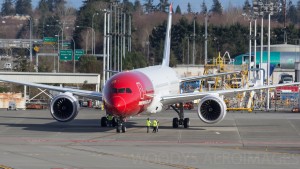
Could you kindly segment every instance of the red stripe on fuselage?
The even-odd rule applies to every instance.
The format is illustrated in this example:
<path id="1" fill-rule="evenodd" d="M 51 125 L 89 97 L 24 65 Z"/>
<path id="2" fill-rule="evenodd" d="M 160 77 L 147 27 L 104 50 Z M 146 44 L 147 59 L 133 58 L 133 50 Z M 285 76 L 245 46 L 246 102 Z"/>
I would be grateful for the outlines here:
<path id="1" fill-rule="evenodd" d="M 134 71 L 129 72 L 122 72 L 115 75 L 108 80 L 104 88 L 103 98 L 105 105 L 106 111 L 116 116 L 125 117 L 135 115 L 144 111 L 149 105 L 152 101 L 154 92 L 153 86 L 149 78 L 144 74 L 140 72 Z"/>

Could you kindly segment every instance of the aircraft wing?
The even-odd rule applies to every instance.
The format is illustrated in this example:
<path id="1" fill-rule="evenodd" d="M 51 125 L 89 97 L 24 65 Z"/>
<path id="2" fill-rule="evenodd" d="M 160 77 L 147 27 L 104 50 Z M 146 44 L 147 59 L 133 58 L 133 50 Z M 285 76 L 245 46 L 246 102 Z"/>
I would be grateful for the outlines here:
<path id="1" fill-rule="evenodd" d="M 237 74 L 241 72 L 239 71 L 236 71 L 232 72 L 222 73 L 214 74 L 210 74 L 201 76 L 197 76 L 182 78 L 181 79 L 180 78 L 181 82 L 186 82 L 193 81 L 201 79 L 203 79 L 207 78 L 220 76 L 232 74 Z"/>
<path id="2" fill-rule="evenodd" d="M 223 95 L 232 94 L 240 92 L 250 91 L 257 90 L 272 88 L 283 86 L 289 86 L 296 85 L 300 85 L 300 82 L 296 82 L 294 83 L 289 83 L 273 85 L 266 86 L 262 86 L 247 88 L 242 88 L 226 90 L 211 91 L 205 92 L 204 92 L 184 93 L 175 95 L 163 96 L 161 97 L 161 101 L 164 105 L 173 104 L 180 102 L 190 101 L 200 99 L 208 95 Z"/>
<path id="3" fill-rule="evenodd" d="M 27 86 L 39 88 L 51 90 L 61 92 L 69 92 L 75 95 L 80 96 L 86 97 L 89 98 L 98 100 L 102 100 L 102 94 L 98 92 L 93 91 L 83 90 L 69 88 L 65 88 L 57 86 L 48 85 L 35 83 L 27 82 L 22 82 L 13 80 L 5 79 L 1 79 L 0 77 L 0 81 L 8 82 L 16 84 L 25 85 Z"/>

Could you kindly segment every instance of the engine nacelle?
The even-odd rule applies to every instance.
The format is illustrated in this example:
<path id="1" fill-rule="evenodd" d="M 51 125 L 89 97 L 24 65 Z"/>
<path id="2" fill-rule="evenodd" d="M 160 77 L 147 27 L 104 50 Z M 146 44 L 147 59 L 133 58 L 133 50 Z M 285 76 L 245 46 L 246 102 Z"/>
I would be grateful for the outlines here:
<path id="1" fill-rule="evenodd" d="M 77 99 L 70 93 L 62 93 L 64 94 L 60 94 L 53 98 L 50 104 L 51 110 L 51 114 L 54 119 L 60 122 L 67 122 L 72 120 L 77 116 L 79 109 L 79 104 Z"/>
<path id="2" fill-rule="evenodd" d="M 201 120 L 206 123 L 213 124 L 211 123 L 216 123 L 224 119 L 226 112 L 227 107 L 223 99 L 218 96 L 210 95 L 208 95 L 201 99 L 201 100 L 198 105 L 198 115 Z"/>

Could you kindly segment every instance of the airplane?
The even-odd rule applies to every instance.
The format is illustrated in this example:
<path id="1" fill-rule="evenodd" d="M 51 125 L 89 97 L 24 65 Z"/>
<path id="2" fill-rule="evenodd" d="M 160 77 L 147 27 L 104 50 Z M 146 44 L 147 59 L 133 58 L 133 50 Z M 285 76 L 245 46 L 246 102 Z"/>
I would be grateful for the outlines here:
<path id="1" fill-rule="evenodd" d="M 184 117 L 183 102 L 201 99 L 198 105 L 197 112 L 198 116 L 203 122 L 211 124 L 219 122 L 225 118 L 227 112 L 227 108 L 222 96 L 227 94 L 272 88 L 283 86 L 300 85 L 300 82 L 263 86 L 259 86 L 248 88 L 242 88 L 226 90 L 189 93 L 180 93 L 180 84 L 185 81 L 189 81 L 234 73 L 238 72 L 223 73 L 185 78 L 180 78 L 175 71 L 175 70 L 169 67 L 170 53 L 171 24 L 172 22 L 172 3 L 169 8 L 167 28 L 164 47 L 163 60 L 162 64 L 118 73 L 114 75 L 109 79 L 104 86 L 102 93 L 98 92 L 60 87 L 42 84 L 5 79 L 0 77 L 0 81 L 2 81 L 61 92 L 61 93 L 53 98 L 50 103 L 50 112 L 53 118 L 60 122 L 67 122 L 73 120 L 77 115 L 79 111 L 79 104 L 76 96 L 82 96 L 93 99 L 103 101 L 107 113 L 113 115 L 115 119 L 116 132 L 126 132 L 126 127 L 125 122 L 127 117 L 133 116 L 145 112 L 156 113 L 162 111 L 164 106 L 170 105 L 177 112 L 178 117 L 173 118 L 173 129 L 181 126 L 188 128 L 190 125 L 190 119 Z M 101 117 L 101 124 L 104 128 L 107 124 L 107 117 Z M 180 108 L 178 109 L 171 105 L 180 103 Z"/>

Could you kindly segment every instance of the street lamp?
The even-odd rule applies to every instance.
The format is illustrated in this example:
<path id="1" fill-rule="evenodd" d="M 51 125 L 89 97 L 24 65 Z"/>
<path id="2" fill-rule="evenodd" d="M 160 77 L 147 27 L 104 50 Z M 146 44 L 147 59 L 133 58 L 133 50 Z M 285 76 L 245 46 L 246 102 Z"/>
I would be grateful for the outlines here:
<path id="1" fill-rule="evenodd" d="M 75 42 L 73 38 L 71 37 L 70 37 L 73 42 L 73 73 L 75 73 Z"/>
<path id="2" fill-rule="evenodd" d="M 91 52 L 93 55 L 93 32 L 94 32 L 93 28 L 86 26 L 76 26 L 76 28 L 86 28 L 91 29 L 92 35 L 92 45 L 91 43 L 92 48 L 91 46 L 92 52 Z M 87 34 L 86 36 L 86 48 L 85 49 L 87 54 Z"/>
<path id="3" fill-rule="evenodd" d="M 27 17 L 30 19 L 28 19 L 30 23 L 30 43 L 29 41 L 30 47 L 30 62 L 32 62 L 32 17 L 30 16 Z"/>
<path id="4" fill-rule="evenodd" d="M 92 17 L 92 53 L 94 56 L 95 52 L 95 34 L 93 20 L 95 15 L 99 15 L 99 13 L 94 13 Z"/>
<path id="5" fill-rule="evenodd" d="M 253 0 L 253 8 L 256 14 L 258 14 L 262 16 L 262 24 L 263 22 L 263 17 L 264 13 L 267 13 L 268 15 L 268 49 L 267 66 L 267 85 L 270 85 L 270 35 L 271 37 L 270 30 L 270 25 L 271 15 L 272 15 L 280 9 L 280 5 L 276 2 L 269 1 L 264 4 L 262 0 Z M 267 89 L 267 100 L 266 109 L 269 110 L 269 100 L 270 98 L 269 93 L 269 89 Z M 261 56 L 261 63 L 262 61 L 262 54 Z M 263 52 L 261 49 L 261 53 Z M 263 36 L 263 34 L 260 35 Z M 262 46 L 262 44 L 260 45 Z M 262 49 L 262 47 L 260 48 Z"/>

